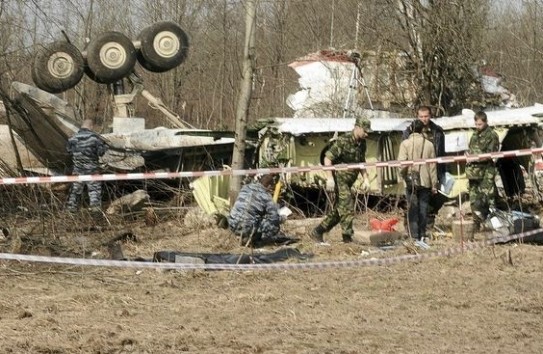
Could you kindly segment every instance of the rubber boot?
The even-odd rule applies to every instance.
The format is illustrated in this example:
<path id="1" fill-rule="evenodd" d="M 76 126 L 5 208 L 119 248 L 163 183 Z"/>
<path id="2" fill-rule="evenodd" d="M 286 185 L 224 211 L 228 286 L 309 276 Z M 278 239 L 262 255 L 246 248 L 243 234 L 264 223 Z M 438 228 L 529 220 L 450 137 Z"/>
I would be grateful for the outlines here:
<path id="1" fill-rule="evenodd" d="M 320 225 L 319 225 L 311 231 L 309 237 L 315 242 L 320 243 L 324 242 L 323 235 L 325 231 L 325 229 Z"/>

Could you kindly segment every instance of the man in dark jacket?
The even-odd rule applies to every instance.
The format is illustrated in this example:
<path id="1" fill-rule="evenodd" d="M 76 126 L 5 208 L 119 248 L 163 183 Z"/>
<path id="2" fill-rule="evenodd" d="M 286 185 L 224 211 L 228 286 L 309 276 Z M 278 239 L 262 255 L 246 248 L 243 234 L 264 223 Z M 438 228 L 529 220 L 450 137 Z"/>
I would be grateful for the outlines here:
<path id="1" fill-rule="evenodd" d="M 104 155 L 108 147 L 102 138 L 98 134 L 93 131 L 94 123 L 91 119 L 86 119 L 83 123 L 80 130 L 72 137 L 68 141 L 66 148 L 68 152 L 72 155 L 73 167 L 73 175 L 87 175 L 96 174 L 100 172 L 99 157 Z M 87 185 L 89 200 L 89 207 L 93 210 L 100 210 L 101 206 L 101 195 L 102 183 L 99 181 L 88 181 L 86 182 L 74 182 L 71 187 L 70 194 L 67 204 L 67 210 L 74 212 L 77 210 L 84 189 L 84 185 Z"/>

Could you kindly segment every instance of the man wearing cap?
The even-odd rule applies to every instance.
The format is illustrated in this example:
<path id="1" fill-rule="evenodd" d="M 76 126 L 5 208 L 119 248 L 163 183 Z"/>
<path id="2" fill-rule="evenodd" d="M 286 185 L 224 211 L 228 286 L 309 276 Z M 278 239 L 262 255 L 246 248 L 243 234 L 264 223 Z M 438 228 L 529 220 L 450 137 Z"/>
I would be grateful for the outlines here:
<path id="1" fill-rule="evenodd" d="M 329 231 L 340 222 L 342 229 L 342 237 L 344 243 L 353 242 L 354 199 L 351 192 L 351 188 L 361 172 L 364 179 L 362 187 L 364 191 L 368 191 L 370 187 L 368 176 L 366 169 L 359 170 L 353 169 L 338 171 L 326 171 L 327 175 L 326 190 L 330 192 L 334 191 L 336 194 L 333 211 L 314 229 L 310 233 L 311 239 L 316 242 L 323 242 L 323 234 Z M 360 117 L 355 120 L 355 125 L 352 131 L 336 139 L 325 153 L 324 162 L 325 167 L 338 164 L 351 164 L 365 162 L 366 144 L 366 137 L 371 131 L 371 127 L 370 120 L 364 117 Z"/>
<path id="2" fill-rule="evenodd" d="M 495 209 L 495 198 L 496 194 L 495 179 L 497 172 L 493 159 L 486 159 L 477 161 L 469 162 L 466 167 L 466 176 L 469 181 L 469 198 L 474 220 L 476 230 L 478 230 L 489 214 L 491 209 Z M 474 155 L 499 151 L 500 145 L 498 135 L 488 124 L 487 114 L 481 110 L 474 115 L 475 130 L 469 142 L 469 155 Z"/>
<path id="3" fill-rule="evenodd" d="M 90 175 L 99 173 L 100 169 L 100 165 L 99 158 L 104 155 L 108 148 L 107 145 L 100 135 L 93 131 L 95 122 L 91 119 L 85 119 L 82 124 L 81 129 L 72 137 L 68 141 L 66 147 L 67 152 L 71 154 L 73 163 L 73 175 Z M 73 212 L 77 210 L 84 189 L 84 185 L 87 185 L 89 200 L 89 204 L 91 211 L 96 212 L 100 211 L 102 200 L 102 181 L 88 181 L 86 182 L 74 182 L 71 187 L 69 198 L 66 206 L 68 211 Z"/>
<path id="4" fill-rule="evenodd" d="M 280 223 L 285 220 L 279 215 L 279 207 L 273 200 L 270 191 L 275 185 L 274 175 L 269 174 L 264 176 L 257 182 L 247 184 L 242 187 L 235 202 L 228 216 L 228 224 L 231 231 L 235 234 L 241 237 L 242 243 L 253 246 L 262 242 L 269 241 L 280 235 Z"/>

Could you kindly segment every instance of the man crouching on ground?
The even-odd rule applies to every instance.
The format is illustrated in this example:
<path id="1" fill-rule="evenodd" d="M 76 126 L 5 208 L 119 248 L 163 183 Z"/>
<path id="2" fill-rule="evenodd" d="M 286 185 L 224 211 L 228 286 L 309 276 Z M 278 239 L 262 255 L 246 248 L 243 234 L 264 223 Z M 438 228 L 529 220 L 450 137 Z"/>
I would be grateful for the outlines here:
<path id="1" fill-rule="evenodd" d="M 275 180 L 273 175 L 264 175 L 258 182 L 246 184 L 241 189 L 230 213 L 228 217 L 228 224 L 231 231 L 241 237 L 242 243 L 250 245 L 275 238 L 280 233 L 280 224 L 282 220 L 280 215 L 278 206 L 273 200 L 270 192 L 274 185 Z"/>

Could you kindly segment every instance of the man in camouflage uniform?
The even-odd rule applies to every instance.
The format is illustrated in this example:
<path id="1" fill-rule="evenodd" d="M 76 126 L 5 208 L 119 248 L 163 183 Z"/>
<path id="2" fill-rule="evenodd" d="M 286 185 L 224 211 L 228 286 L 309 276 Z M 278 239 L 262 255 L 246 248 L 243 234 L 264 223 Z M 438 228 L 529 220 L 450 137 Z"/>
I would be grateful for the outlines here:
<path id="1" fill-rule="evenodd" d="M 487 159 L 468 163 L 466 167 L 466 176 L 469 180 L 469 197 L 476 228 L 479 228 L 481 222 L 485 221 L 489 213 L 489 208 L 495 208 L 495 197 L 496 191 L 495 182 L 495 178 L 497 171 L 494 163 L 492 159 Z M 468 154 L 479 154 L 491 152 L 495 152 L 499 150 L 499 140 L 498 136 L 488 124 L 487 120 L 487 116 L 483 111 L 476 113 L 474 120 L 476 129 L 470 140 Z"/>
<path id="2" fill-rule="evenodd" d="M 242 242 L 252 245 L 261 241 L 271 240 L 279 234 L 282 219 L 280 215 L 278 206 L 273 200 L 270 191 L 274 184 L 274 175 L 264 175 L 259 182 L 251 183 L 244 185 L 241 189 L 228 217 L 228 224 L 231 231 L 242 238 Z"/>
<path id="3" fill-rule="evenodd" d="M 310 233 L 311 239 L 316 242 L 324 242 L 323 234 L 329 231 L 340 222 L 342 229 L 342 238 L 344 243 L 353 242 L 354 199 L 352 195 L 351 188 L 358 177 L 358 173 L 362 173 L 364 180 L 362 188 L 367 191 L 370 187 L 367 170 L 361 170 L 349 169 L 340 171 L 327 171 L 327 178 L 326 187 L 327 191 L 334 191 L 336 194 L 333 211 L 314 229 Z M 356 119 L 353 131 L 341 136 L 333 142 L 330 148 L 326 151 L 324 159 L 324 165 L 329 166 L 336 164 L 349 164 L 365 162 L 366 144 L 365 138 L 371 131 L 370 121 L 366 118 L 360 117 Z"/>
<path id="4" fill-rule="evenodd" d="M 72 137 L 68 141 L 66 148 L 68 152 L 72 155 L 73 167 L 73 174 L 78 175 L 88 175 L 98 173 L 100 169 L 99 162 L 99 157 L 104 155 L 108 147 L 104 141 L 98 134 L 93 131 L 94 124 L 92 120 L 86 119 L 83 123 L 80 130 Z M 74 213 L 77 209 L 86 183 L 87 186 L 89 199 L 89 205 L 92 210 L 100 210 L 101 206 L 101 193 L 102 185 L 100 181 L 88 181 L 86 182 L 74 182 L 71 187 L 70 194 L 67 204 L 67 210 Z"/>

